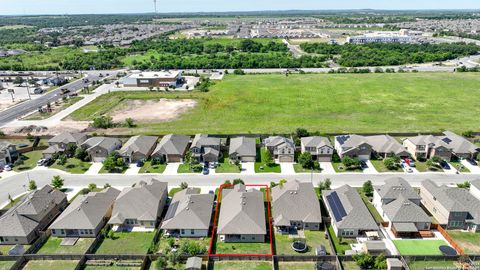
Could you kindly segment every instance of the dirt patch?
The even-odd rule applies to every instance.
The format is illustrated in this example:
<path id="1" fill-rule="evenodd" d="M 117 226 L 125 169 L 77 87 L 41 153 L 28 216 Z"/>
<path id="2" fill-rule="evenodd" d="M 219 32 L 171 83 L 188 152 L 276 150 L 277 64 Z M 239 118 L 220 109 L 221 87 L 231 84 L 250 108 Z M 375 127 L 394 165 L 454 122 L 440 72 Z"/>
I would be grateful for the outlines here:
<path id="1" fill-rule="evenodd" d="M 21 135 L 25 136 L 29 133 L 35 136 L 50 135 L 54 135 L 59 134 L 66 131 L 69 132 L 82 132 L 86 130 L 89 126 L 89 122 L 85 121 L 61 121 L 60 123 L 54 126 L 49 127 L 37 126 L 13 127 L 2 128 L 1 130 L 8 135 Z"/>
<path id="2" fill-rule="evenodd" d="M 162 99 L 158 101 L 150 100 L 129 100 L 110 114 L 114 122 L 121 122 L 128 118 L 131 118 L 139 122 L 163 122 L 172 120 L 177 118 L 182 114 L 196 106 L 197 101 L 189 99 L 178 100 L 174 99 Z"/>

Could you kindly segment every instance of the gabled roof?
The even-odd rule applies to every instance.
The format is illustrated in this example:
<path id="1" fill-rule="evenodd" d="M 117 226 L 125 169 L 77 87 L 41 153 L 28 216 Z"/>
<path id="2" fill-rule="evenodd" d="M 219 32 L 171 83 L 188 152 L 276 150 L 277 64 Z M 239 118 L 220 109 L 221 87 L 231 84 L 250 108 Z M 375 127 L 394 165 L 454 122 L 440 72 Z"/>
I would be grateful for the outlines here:
<path id="1" fill-rule="evenodd" d="M 52 144 L 54 145 L 50 145 L 50 146 L 41 152 L 44 154 L 53 154 L 57 153 L 61 151 L 64 151 L 64 149 L 60 148 L 58 144 Z"/>
<path id="2" fill-rule="evenodd" d="M 158 137 L 154 136 L 133 136 L 127 141 L 119 151 L 120 156 L 121 155 L 130 155 L 134 153 L 139 153 L 144 155 L 148 155 L 153 147 L 155 147 L 156 142 Z"/>
<path id="3" fill-rule="evenodd" d="M 221 144 L 221 140 L 220 138 L 210 137 L 206 134 L 196 134 L 192 142 L 191 148 L 195 147 L 200 148 L 206 146 L 220 145 Z"/>
<path id="4" fill-rule="evenodd" d="M 34 191 L 29 194 L 0 217 L 0 236 L 11 236 L 26 237 L 39 226 L 39 221 L 43 220 L 52 210 L 54 208 L 64 200 L 66 200 L 66 196 L 63 192 L 53 189 L 51 186 L 47 185 L 41 189 Z"/>
<path id="5" fill-rule="evenodd" d="M 447 144 L 446 144 L 441 140 L 437 137 L 432 135 L 418 135 L 420 136 L 410 137 L 405 139 L 408 140 L 414 144 L 415 145 L 428 145 L 433 144 L 435 148 L 442 146 L 442 147 L 449 148 Z"/>
<path id="6" fill-rule="evenodd" d="M 348 185 L 344 185 L 336 189 L 327 191 L 323 191 L 324 202 L 329 205 L 332 210 L 337 208 L 329 203 L 334 201 L 327 198 L 330 196 L 334 197 L 338 196 L 339 207 L 343 208 L 345 212 L 345 215 L 341 215 L 339 220 L 336 220 L 334 213 L 330 213 L 332 221 L 336 223 L 337 228 L 342 229 L 374 230 L 378 230 L 378 226 L 355 188 Z"/>
<path id="7" fill-rule="evenodd" d="M 76 198 L 58 218 L 54 221 L 50 227 L 50 229 L 95 229 L 100 223 L 107 213 L 107 211 L 113 204 L 116 198 L 120 193 L 120 191 L 114 188 L 108 188 L 100 192 L 92 192 L 86 195 L 81 195 Z"/>
<path id="8" fill-rule="evenodd" d="M 272 196 L 273 218 L 275 222 L 275 225 L 282 226 L 283 221 L 288 221 L 288 225 L 290 225 L 290 221 L 299 221 L 315 223 L 321 223 L 322 220 L 319 200 L 314 190 L 313 185 L 309 182 L 302 182 L 295 180 L 272 188 Z"/>
<path id="9" fill-rule="evenodd" d="M 403 223 L 408 222 L 416 223 L 414 222 L 432 222 L 432 220 L 425 212 L 420 206 L 414 203 L 407 198 L 401 195 L 396 200 L 386 205 L 382 206 L 382 208 L 389 219 L 392 223 L 399 222 Z"/>
<path id="10" fill-rule="evenodd" d="M 393 177 L 385 180 L 384 186 L 375 187 L 377 192 L 383 200 L 391 200 L 396 199 L 402 196 L 410 200 L 420 200 L 421 198 L 415 189 L 411 187 L 411 185 L 404 179 L 400 177 Z"/>
<path id="11" fill-rule="evenodd" d="M 1 141 L 0 142 L 0 150 L 4 150 L 8 148 L 13 145 L 15 145 L 8 141 L 3 140 Z"/>
<path id="12" fill-rule="evenodd" d="M 255 138 L 243 137 L 238 137 L 230 139 L 229 155 L 236 153 L 236 155 L 241 157 L 244 156 L 256 156 L 256 142 Z"/>
<path id="13" fill-rule="evenodd" d="M 472 154 L 478 152 L 480 147 L 477 146 L 466 139 L 465 138 L 454 133 L 449 131 L 445 131 L 444 134 L 445 136 L 440 137 L 443 142 L 455 153 L 467 153 Z"/>
<path id="14" fill-rule="evenodd" d="M 84 142 L 87 138 L 86 134 L 84 133 L 78 133 L 62 132 L 48 141 L 49 144 L 53 144 L 62 143 L 67 144 L 71 143 L 80 144 Z"/>
<path id="15" fill-rule="evenodd" d="M 163 229 L 193 229 L 208 230 L 210 226 L 210 222 L 212 214 L 213 208 L 214 194 L 200 194 L 200 189 L 188 188 L 175 194 L 167 212 L 161 227 Z"/>
<path id="16" fill-rule="evenodd" d="M 350 134 L 352 135 L 343 135 L 335 136 L 335 140 L 343 147 L 348 148 L 354 148 L 366 143 L 368 143 L 366 138 L 363 136 L 358 135 L 354 134 Z"/>
<path id="17" fill-rule="evenodd" d="M 239 184 L 230 189 L 222 189 L 222 195 L 220 213 L 217 231 L 217 233 L 222 235 L 231 234 L 251 234 L 255 235 L 260 234 L 266 234 L 266 224 L 264 202 L 263 194 L 261 191 L 253 189 L 246 190 L 245 185 Z"/>
<path id="18" fill-rule="evenodd" d="M 112 217 L 109 222 L 109 224 L 123 224 L 126 219 L 133 219 L 149 221 L 156 220 L 159 208 L 166 199 L 167 195 L 168 183 L 152 179 L 147 182 L 141 181 L 133 187 L 124 188 L 117 197 L 112 212 Z M 164 210 L 160 209 L 160 213 Z"/>
<path id="19" fill-rule="evenodd" d="M 292 139 L 281 136 L 271 136 L 267 138 L 264 141 L 265 146 L 270 147 L 280 148 L 284 147 L 291 148 L 295 148 L 295 145 Z"/>
<path id="20" fill-rule="evenodd" d="M 301 143 L 306 147 L 311 147 L 320 148 L 324 146 L 329 146 L 327 147 L 333 148 L 331 144 L 329 139 L 326 137 L 316 136 L 312 136 L 310 137 L 305 137 L 301 138 Z"/>
<path id="21" fill-rule="evenodd" d="M 366 138 L 367 142 L 371 145 L 373 150 L 378 153 L 393 153 L 396 155 L 408 155 L 406 148 L 401 145 L 396 139 L 388 135 L 377 135 L 373 136 L 367 136 Z"/>
<path id="22" fill-rule="evenodd" d="M 187 147 L 190 140 L 190 137 L 185 135 L 174 134 L 170 134 L 165 136 L 164 136 L 157 145 L 152 155 L 158 154 L 171 155 L 183 155 L 184 152 Z"/>
<path id="23" fill-rule="evenodd" d="M 106 149 L 111 149 L 115 147 L 115 145 L 121 145 L 121 141 L 120 140 L 116 138 L 104 137 L 93 137 L 88 139 L 82 144 L 82 147 L 86 148 L 88 152 L 88 150 L 94 147 L 98 147 Z"/>

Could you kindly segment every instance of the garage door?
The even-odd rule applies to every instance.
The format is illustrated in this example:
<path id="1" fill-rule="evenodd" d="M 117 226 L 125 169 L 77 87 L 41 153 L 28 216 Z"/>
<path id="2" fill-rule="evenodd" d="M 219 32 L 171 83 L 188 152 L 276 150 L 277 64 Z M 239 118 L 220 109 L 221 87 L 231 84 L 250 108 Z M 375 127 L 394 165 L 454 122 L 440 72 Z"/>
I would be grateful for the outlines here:
<path id="1" fill-rule="evenodd" d="M 318 156 L 318 161 L 321 162 L 329 162 L 331 161 L 331 157 L 329 156 Z"/>
<path id="2" fill-rule="evenodd" d="M 359 159 L 363 161 L 366 161 L 370 159 L 370 156 L 368 155 L 359 155 Z"/>
<path id="3" fill-rule="evenodd" d="M 279 158 L 279 162 L 293 162 L 293 157 L 289 156 L 280 156 Z"/>

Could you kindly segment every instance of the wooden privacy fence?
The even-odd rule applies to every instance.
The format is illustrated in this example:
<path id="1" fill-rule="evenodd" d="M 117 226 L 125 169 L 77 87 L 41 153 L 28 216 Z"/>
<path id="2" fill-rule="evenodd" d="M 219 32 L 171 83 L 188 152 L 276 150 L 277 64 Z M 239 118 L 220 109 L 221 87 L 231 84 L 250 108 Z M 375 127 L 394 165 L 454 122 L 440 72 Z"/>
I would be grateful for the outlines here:
<path id="1" fill-rule="evenodd" d="M 438 224 L 432 224 L 432 229 L 434 229 L 438 230 L 451 246 L 456 250 L 459 255 L 465 255 L 464 249 L 460 247 L 453 239 L 448 233 L 445 229 L 444 229 Z"/>

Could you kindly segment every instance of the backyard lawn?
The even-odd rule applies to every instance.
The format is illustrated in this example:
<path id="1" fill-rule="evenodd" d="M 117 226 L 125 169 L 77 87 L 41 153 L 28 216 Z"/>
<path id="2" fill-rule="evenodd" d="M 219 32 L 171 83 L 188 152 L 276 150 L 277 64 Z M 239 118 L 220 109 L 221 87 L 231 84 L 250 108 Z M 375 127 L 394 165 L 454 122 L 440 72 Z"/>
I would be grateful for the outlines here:
<path id="1" fill-rule="evenodd" d="M 18 172 L 28 170 L 30 170 L 37 166 L 37 161 L 42 158 L 42 150 L 35 150 L 37 151 L 33 151 L 22 154 L 21 157 L 24 163 L 22 165 L 16 166 L 13 167 L 13 170 Z"/>
<path id="2" fill-rule="evenodd" d="M 189 241 L 193 241 L 197 242 L 206 248 L 207 253 L 210 245 L 210 237 L 205 237 L 203 238 L 174 238 L 175 240 L 175 245 L 178 246 L 182 245 L 182 243 Z M 158 248 L 158 252 L 163 253 L 165 253 L 170 247 L 168 243 L 168 237 L 161 237 L 159 241 Z"/>
<path id="3" fill-rule="evenodd" d="M 381 173 L 382 172 L 403 172 L 402 168 L 398 166 L 393 170 L 388 169 L 384 164 L 383 160 L 374 160 L 372 159 L 370 160 L 373 165 L 377 171 Z"/>
<path id="4" fill-rule="evenodd" d="M 159 174 L 163 173 L 167 165 L 165 164 L 159 164 L 153 165 L 152 166 L 151 161 L 147 161 L 143 164 L 145 165 L 140 169 L 139 173 L 154 173 Z"/>
<path id="5" fill-rule="evenodd" d="M 315 269 L 315 263 L 313 262 L 279 262 L 279 270 L 310 270 Z"/>
<path id="6" fill-rule="evenodd" d="M 86 266 L 81 270 L 140 270 L 140 267 L 131 266 L 125 267 L 127 266 L 121 266 L 113 265 L 111 266 Z M 149 268 L 152 269 L 152 270 L 157 268 Z M 164 269 L 167 270 L 171 270 L 169 269 Z"/>
<path id="7" fill-rule="evenodd" d="M 232 261 L 218 261 L 220 262 L 215 262 L 213 269 L 216 270 L 271 270 L 273 265 L 269 262 L 259 262 L 239 261 L 240 262 Z"/>
<path id="8" fill-rule="evenodd" d="M 9 250 L 15 246 L 13 245 L 0 245 L 0 254 L 4 255 L 8 255 Z M 30 247 L 30 245 L 23 245 L 25 251 L 29 249 Z"/>
<path id="9" fill-rule="evenodd" d="M 455 261 L 413 261 L 408 263 L 410 270 L 424 270 L 428 268 L 435 268 L 440 269 L 450 267 L 448 268 L 458 267 L 457 262 Z"/>
<path id="10" fill-rule="evenodd" d="M 289 235 L 283 235 L 275 232 L 275 238 L 276 254 L 285 255 L 315 255 L 315 248 L 321 245 L 325 246 L 326 250 L 327 250 L 328 254 L 333 254 L 327 239 L 325 239 L 325 232 L 321 231 L 304 231 L 305 235 L 305 239 L 308 247 L 308 251 L 304 253 L 298 253 L 294 251 L 291 247 L 291 245 L 295 238 L 290 238 Z"/>
<path id="11" fill-rule="evenodd" d="M 217 241 L 216 246 L 216 254 L 271 254 L 271 250 L 270 243 L 228 243 Z"/>
<path id="12" fill-rule="evenodd" d="M 275 163 L 275 164 L 266 165 L 264 161 L 268 150 L 264 148 L 263 148 L 259 150 L 261 151 L 257 151 L 257 160 L 254 165 L 255 167 L 255 172 L 258 173 L 281 173 L 281 167 L 280 165 Z"/>
<path id="13" fill-rule="evenodd" d="M 154 232 L 115 232 L 113 239 L 107 238 L 103 239 L 103 240 L 94 253 L 99 254 L 146 254 L 149 248 L 152 244 L 153 239 L 155 234 Z"/>
<path id="14" fill-rule="evenodd" d="M 442 255 L 439 249 L 440 246 L 445 245 L 449 245 L 443 240 L 427 240 L 417 239 L 415 240 L 393 240 L 394 243 L 401 255 Z"/>
<path id="15" fill-rule="evenodd" d="M 15 261 L 0 261 L 0 270 L 10 270 L 10 269 L 13 265 L 14 263 L 15 265 Z"/>
<path id="16" fill-rule="evenodd" d="M 480 75 L 473 73 L 423 73 L 367 74 L 294 74 L 287 76 L 282 74 L 248 75 L 244 76 L 228 75 L 222 80 L 213 85 L 207 93 L 194 92 L 188 93 L 113 92 L 102 96 L 73 113 L 72 118 L 76 120 L 91 120 L 96 116 L 107 114 L 125 104 L 129 100 L 158 100 L 162 98 L 194 99 L 198 101 L 197 106 L 174 120 L 166 122 L 138 122 L 137 133 L 166 134 L 170 133 L 193 134 L 202 132 L 220 134 L 249 133 L 290 133 L 300 126 L 312 131 L 335 133 L 388 132 L 429 132 L 448 129 L 458 133 L 468 130 L 476 130 L 480 124 L 479 114 L 480 110 L 476 97 L 480 96 Z"/>
<path id="17" fill-rule="evenodd" d="M 76 158 L 68 158 L 66 164 L 62 165 L 58 165 L 58 160 L 51 166 L 49 167 L 52 168 L 61 170 L 74 174 L 81 174 L 85 173 L 89 169 L 92 164 L 93 163 L 82 161 Z"/>
<path id="18" fill-rule="evenodd" d="M 464 232 L 457 230 L 449 230 L 448 233 L 458 245 L 463 248 L 465 253 L 468 254 L 480 254 L 480 233 Z"/>
<path id="19" fill-rule="evenodd" d="M 79 238 L 74 246 L 62 246 L 60 245 L 63 239 L 64 238 L 50 237 L 44 245 L 40 249 L 36 254 L 84 254 L 95 240 L 94 238 Z"/>
<path id="20" fill-rule="evenodd" d="M 63 261 L 57 260 L 53 261 L 47 260 L 42 260 L 44 261 L 38 260 L 40 261 L 30 261 L 26 264 L 22 270 L 71 270 L 75 269 L 75 268 L 78 263 L 78 261 Z"/>
<path id="21" fill-rule="evenodd" d="M 341 242 L 340 240 L 335 234 L 333 227 L 330 225 L 328 228 L 329 233 L 335 249 L 337 254 L 340 255 L 346 254 L 345 253 L 346 250 L 351 250 L 351 244 L 357 243 L 356 240 L 352 239 L 345 238 L 341 238 Z"/>
<path id="22" fill-rule="evenodd" d="M 342 265 L 345 270 L 361 270 L 361 269 L 357 264 L 356 262 L 352 261 L 344 261 L 343 260 Z"/>

